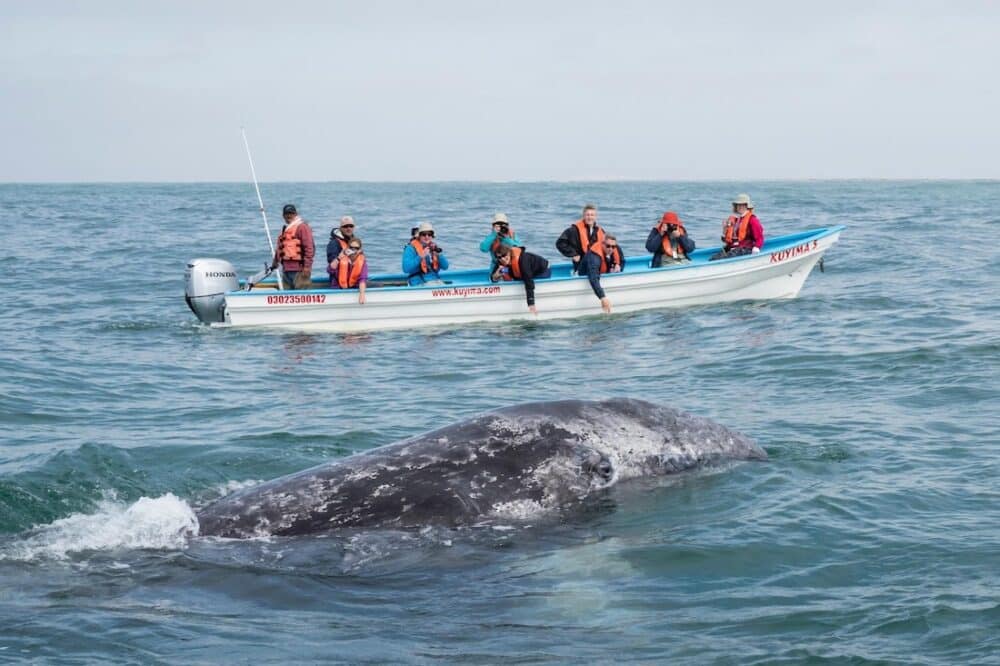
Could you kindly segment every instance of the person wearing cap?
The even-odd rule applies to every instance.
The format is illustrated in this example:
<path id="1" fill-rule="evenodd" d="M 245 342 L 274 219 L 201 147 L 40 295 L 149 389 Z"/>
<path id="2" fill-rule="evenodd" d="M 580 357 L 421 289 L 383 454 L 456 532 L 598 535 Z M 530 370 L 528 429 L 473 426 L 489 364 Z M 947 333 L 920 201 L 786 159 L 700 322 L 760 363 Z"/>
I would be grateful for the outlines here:
<path id="1" fill-rule="evenodd" d="M 709 260 L 714 260 L 750 254 L 756 254 L 760 252 L 764 241 L 764 233 L 762 225 L 754 212 L 754 205 L 748 194 L 741 193 L 732 201 L 733 213 L 724 221 L 722 238 L 723 249 L 711 256 Z"/>
<path id="2" fill-rule="evenodd" d="M 600 301 L 604 313 L 611 313 L 611 303 L 600 283 L 600 275 L 606 273 L 619 273 L 623 271 L 625 266 L 625 258 L 615 236 L 611 234 L 602 234 L 601 240 L 590 245 L 580 264 L 580 273 L 587 276 L 593 291 Z"/>
<path id="3" fill-rule="evenodd" d="M 497 265 L 495 258 L 497 250 L 502 244 L 511 247 L 523 247 L 523 245 L 517 237 L 515 232 L 509 225 L 508 219 L 505 213 L 496 213 L 493 218 L 492 227 L 491 231 L 480 244 L 480 249 L 482 252 L 489 253 L 492 261 L 490 269 L 492 275 Z"/>
<path id="4" fill-rule="evenodd" d="M 573 270 L 582 275 L 584 272 L 581 268 L 581 262 L 592 243 L 602 243 L 604 238 L 604 231 L 597 225 L 597 208 L 592 204 L 588 204 L 584 207 L 581 219 L 571 225 L 564 231 L 556 242 L 556 248 L 564 256 L 571 258 L 573 265 Z"/>
<path id="5" fill-rule="evenodd" d="M 496 266 L 491 273 L 491 281 L 495 282 L 519 280 L 524 283 L 527 305 L 530 312 L 537 315 L 534 293 L 536 279 L 543 279 L 551 277 L 551 271 L 547 260 L 541 256 L 530 253 L 519 247 L 515 247 L 502 243 L 498 247 L 494 255 Z"/>
<path id="6" fill-rule="evenodd" d="M 656 268 L 660 267 L 664 264 L 679 263 L 689 260 L 689 254 L 695 250 L 695 243 L 687 234 L 682 222 L 674 211 L 668 211 L 663 214 L 660 222 L 650 230 L 646 243 L 646 250 L 653 253 L 651 267 Z"/>
<path id="7" fill-rule="evenodd" d="M 435 233 L 432 225 L 428 222 L 422 222 L 418 227 L 417 236 L 404 249 L 402 257 L 402 271 L 407 274 L 409 285 L 438 284 L 443 283 L 439 272 L 448 269 L 449 263 L 441 247 L 437 245 L 434 239 Z"/>
<path id="8" fill-rule="evenodd" d="M 337 274 L 338 268 L 338 258 L 342 251 L 348 247 L 350 240 L 354 237 L 355 227 L 354 219 L 350 216 L 342 216 L 339 228 L 332 229 L 330 233 L 330 238 L 326 250 L 328 266 L 327 270 L 331 278 Z"/>
<path id="9" fill-rule="evenodd" d="M 315 251 L 315 246 L 312 232 L 307 222 L 300 217 L 294 204 L 286 204 L 283 209 L 284 226 L 278 238 L 275 254 L 271 266 L 272 270 L 276 268 L 280 261 L 282 270 L 282 286 L 287 289 L 306 289 L 311 287 L 311 272 Z"/>

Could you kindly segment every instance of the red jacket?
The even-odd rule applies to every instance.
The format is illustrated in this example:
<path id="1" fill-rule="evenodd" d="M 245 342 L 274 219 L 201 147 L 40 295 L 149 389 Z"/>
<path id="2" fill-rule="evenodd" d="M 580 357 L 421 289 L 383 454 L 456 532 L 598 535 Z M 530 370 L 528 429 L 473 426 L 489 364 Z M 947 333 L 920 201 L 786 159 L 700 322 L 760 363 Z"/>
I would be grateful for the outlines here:
<path id="1" fill-rule="evenodd" d="M 315 251 L 314 241 L 311 229 L 308 224 L 304 220 L 295 230 L 295 236 L 301 242 L 302 254 L 302 261 L 284 260 L 281 261 L 282 270 L 289 272 L 298 272 L 304 269 L 309 269 L 311 272 Z M 276 260 L 280 258 L 280 247 L 276 247 Z"/>

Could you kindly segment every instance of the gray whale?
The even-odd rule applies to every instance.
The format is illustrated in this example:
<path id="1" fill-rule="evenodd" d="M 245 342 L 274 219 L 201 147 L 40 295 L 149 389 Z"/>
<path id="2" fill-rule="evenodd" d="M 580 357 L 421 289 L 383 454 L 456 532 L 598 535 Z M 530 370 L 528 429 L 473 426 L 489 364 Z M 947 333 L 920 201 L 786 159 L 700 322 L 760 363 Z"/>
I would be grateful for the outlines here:
<path id="1" fill-rule="evenodd" d="M 298 535 L 348 527 L 376 527 L 397 528 L 476 525 L 498 518 L 519 518 L 559 510 L 619 481 L 642 476 L 670 474 L 725 460 L 767 459 L 765 451 L 747 437 L 710 420 L 641 400 L 617 398 L 599 401 L 570 400 L 528 403 L 493 411 L 418 436 L 318 466 L 233 493 L 198 511 L 199 534 L 235 538 L 275 535 Z"/>

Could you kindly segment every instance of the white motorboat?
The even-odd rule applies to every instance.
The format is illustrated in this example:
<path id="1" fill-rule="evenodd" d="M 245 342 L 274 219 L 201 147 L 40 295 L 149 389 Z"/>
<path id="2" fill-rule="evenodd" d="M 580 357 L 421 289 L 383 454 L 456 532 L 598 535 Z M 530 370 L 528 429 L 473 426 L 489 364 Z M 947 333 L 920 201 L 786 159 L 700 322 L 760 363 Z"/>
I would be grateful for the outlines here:
<path id="1" fill-rule="evenodd" d="M 324 289 L 326 280 L 309 290 L 278 290 L 274 276 L 259 281 L 238 279 L 235 268 L 228 261 L 202 258 L 188 262 L 186 300 L 200 320 L 214 327 L 269 328 L 308 331 L 352 332 L 466 324 L 476 322 L 501 322 L 571 318 L 601 314 L 601 307 L 586 277 L 573 274 L 570 263 L 553 264 L 551 278 L 536 281 L 537 316 L 528 311 L 522 282 L 491 282 L 487 268 L 444 272 L 445 285 L 407 286 L 405 274 L 370 275 L 364 306 L 359 304 L 357 289 Z M 767 239 L 760 253 L 712 261 L 708 260 L 718 247 L 695 251 L 688 262 L 651 269 L 651 256 L 628 257 L 624 272 L 602 275 L 601 283 L 612 303 L 614 313 L 737 301 L 791 298 L 796 297 L 814 266 L 838 239 L 845 226 L 835 226 Z"/>

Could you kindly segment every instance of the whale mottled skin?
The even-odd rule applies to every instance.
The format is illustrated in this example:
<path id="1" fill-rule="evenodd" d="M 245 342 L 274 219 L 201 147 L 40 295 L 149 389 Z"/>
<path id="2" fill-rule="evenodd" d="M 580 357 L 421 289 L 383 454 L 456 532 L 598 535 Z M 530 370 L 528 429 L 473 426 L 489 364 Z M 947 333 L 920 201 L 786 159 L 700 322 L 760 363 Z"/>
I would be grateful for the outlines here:
<path id="1" fill-rule="evenodd" d="M 476 525 L 500 517 L 558 510 L 627 478 L 669 474 L 727 460 L 767 459 L 765 451 L 747 437 L 707 419 L 641 400 L 617 398 L 599 401 L 571 400 L 529 403 L 492 411 L 438 430 L 292 474 L 232 494 L 205 507 L 198 514 L 199 534 L 234 538 L 307 534 L 348 527 L 376 527 L 397 528 Z"/>

